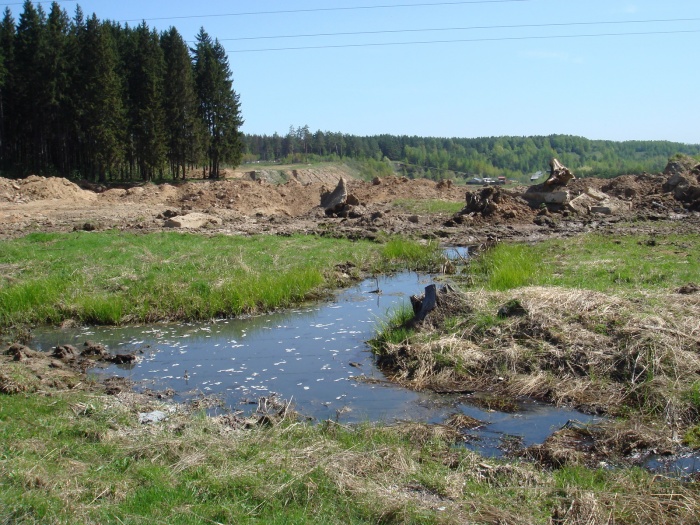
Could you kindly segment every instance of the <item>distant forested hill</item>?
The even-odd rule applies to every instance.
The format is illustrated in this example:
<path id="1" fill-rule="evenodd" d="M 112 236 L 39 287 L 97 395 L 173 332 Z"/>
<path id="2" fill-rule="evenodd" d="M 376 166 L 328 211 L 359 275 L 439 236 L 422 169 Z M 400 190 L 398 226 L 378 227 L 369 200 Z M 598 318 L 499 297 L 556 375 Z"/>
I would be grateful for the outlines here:
<path id="1" fill-rule="evenodd" d="M 401 163 L 408 176 L 423 176 L 435 179 L 480 176 L 502 176 L 526 181 L 532 173 L 541 170 L 546 171 L 551 158 L 556 157 L 579 176 L 612 177 L 622 174 L 650 173 L 662 171 L 670 156 L 680 153 L 692 156 L 700 156 L 700 144 L 692 145 L 663 141 L 627 141 L 623 142 L 592 140 L 577 136 L 559 135 L 524 137 L 445 138 L 390 135 L 360 136 L 318 131 L 312 133 L 306 125 L 296 129 L 292 126 L 286 135 L 245 135 L 246 154 L 244 159 L 250 161 L 259 160 L 310 161 L 314 160 L 369 159 L 375 163 L 386 159 Z"/>

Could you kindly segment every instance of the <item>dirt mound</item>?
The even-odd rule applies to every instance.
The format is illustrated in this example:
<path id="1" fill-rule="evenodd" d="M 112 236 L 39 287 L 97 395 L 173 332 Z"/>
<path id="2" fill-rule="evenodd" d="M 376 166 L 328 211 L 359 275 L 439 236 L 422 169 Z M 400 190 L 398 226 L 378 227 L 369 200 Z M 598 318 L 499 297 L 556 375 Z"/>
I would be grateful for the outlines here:
<path id="1" fill-rule="evenodd" d="M 484 222 L 520 222 L 532 220 L 536 213 L 521 197 L 493 186 L 489 186 L 479 190 L 466 192 L 466 206 L 450 220 L 448 225 L 461 224 L 468 221 L 477 223 Z"/>
<path id="2" fill-rule="evenodd" d="M 683 203 L 686 208 L 691 211 L 700 211 L 700 164 L 690 166 L 690 164 L 680 165 L 675 162 L 670 162 L 667 171 L 672 172 L 662 187 L 664 191 L 671 193 L 676 200 Z"/>
<path id="3" fill-rule="evenodd" d="M 164 205 L 177 199 L 179 192 L 178 187 L 168 184 L 155 185 L 153 184 L 145 184 L 140 186 L 136 186 L 126 189 L 122 189 L 116 188 L 107 190 L 98 195 L 100 200 L 115 203 L 121 203 L 160 204 Z"/>
<path id="4" fill-rule="evenodd" d="M 373 182 L 348 181 L 348 191 L 357 197 L 362 204 L 390 203 L 399 200 L 443 200 L 457 202 L 464 200 L 464 187 L 459 187 L 449 183 L 437 182 L 425 179 L 417 179 L 413 180 L 403 177 L 396 177 L 392 176 L 379 179 Z"/>
<path id="5" fill-rule="evenodd" d="M 32 175 L 26 178 L 14 181 L 4 179 L 0 179 L 0 199 L 9 202 L 14 202 L 18 203 L 42 200 L 71 200 L 88 201 L 95 200 L 96 197 L 94 192 L 81 189 L 80 187 L 64 178 L 54 177 L 44 177 Z"/>
<path id="6" fill-rule="evenodd" d="M 349 169 L 338 166 L 326 166 L 320 167 L 300 168 L 292 166 L 281 166 L 277 167 L 267 167 L 256 169 L 246 169 L 238 168 L 233 171 L 228 171 L 224 174 L 224 178 L 229 179 L 238 179 L 252 181 L 260 181 L 267 182 L 271 184 L 283 184 L 289 181 L 295 181 L 302 184 L 318 184 L 335 185 L 340 178 L 344 177 L 345 179 L 354 178 L 353 174 Z"/>

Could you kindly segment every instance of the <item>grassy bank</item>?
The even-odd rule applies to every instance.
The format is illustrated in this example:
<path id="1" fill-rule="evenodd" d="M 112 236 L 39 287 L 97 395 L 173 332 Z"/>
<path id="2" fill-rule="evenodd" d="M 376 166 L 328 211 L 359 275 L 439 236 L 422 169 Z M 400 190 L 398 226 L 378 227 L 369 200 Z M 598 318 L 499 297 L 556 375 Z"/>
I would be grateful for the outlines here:
<path id="1" fill-rule="evenodd" d="M 0 365 L 0 385 L 10 369 L 22 368 L 33 387 L 10 395 L 0 393 L 0 523 L 85 524 L 209 524 L 213 523 L 332 524 L 459 524 L 612 523 L 647 524 L 696 523 L 700 513 L 695 485 L 636 470 L 611 470 L 573 466 L 546 472 L 533 463 L 487 460 L 456 445 L 460 435 L 456 428 L 415 423 L 389 426 L 342 426 L 330 421 L 314 427 L 298 421 L 284 404 L 263 405 L 257 414 L 246 418 L 229 415 L 210 418 L 197 408 L 180 406 L 165 422 L 140 426 L 137 413 L 169 408 L 162 401 L 126 392 L 105 396 L 98 387 L 78 377 L 51 377 L 58 372 L 49 363 L 1 361 Z"/>
<path id="2" fill-rule="evenodd" d="M 700 241 L 697 235 L 681 235 L 670 233 L 662 236 L 650 235 L 616 235 L 611 233 L 583 235 L 572 238 L 556 239 L 532 245 L 518 244 L 500 244 L 476 259 L 470 268 L 471 283 L 476 287 L 484 287 L 489 290 L 507 290 L 525 286 L 552 286 L 628 294 L 650 291 L 671 290 L 693 281 L 700 282 Z"/>
<path id="3" fill-rule="evenodd" d="M 635 235 L 594 235 L 549 241 L 536 245 L 500 245 L 473 261 L 461 292 L 444 297 L 438 309 L 416 328 L 409 325 L 405 311 L 400 311 L 373 343 L 381 362 L 398 383 L 417 389 L 485 390 L 507 398 L 529 396 L 623 419 L 622 426 L 611 420 L 603 430 L 565 431 L 570 443 L 593 442 L 585 455 L 563 448 L 553 456 L 550 451 L 532 451 L 535 456 L 547 455 L 548 464 L 588 463 L 599 461 L 625 462 L 636 453 L 652 449 L 674 452 L 683 444 L 695 447 L 700 443 L 700 379 L 700 294 L 692 282 L 700 276 L 700 235 L 669 235 L 660 238 Z M 555 438 L 550 443 L 555 449 L 563 444 Z"/>
<path id="4" fill-rule="evenodd" d="M 174 233 L 160 233 L 144 235 L 118 232 L 77 232 L 69 234 L 33 234 L 24 238 L 0 243 L 0 326 L 35 323 L 57 324 L 67 319 L 90 324 L 114 324 L 172 319 L 206 319 L 281 308 L 316 297 L 339 285 L 347 284 L 364 271 L 388 271 L 406 267 L 427 269 L 438 264 L 441 255 L 437 246 L 396 239 L 384 245 L 361 241 L 356 242 L 307 236 L 281 237 L 270 236 L 248 237 L 208 236 Z"/>

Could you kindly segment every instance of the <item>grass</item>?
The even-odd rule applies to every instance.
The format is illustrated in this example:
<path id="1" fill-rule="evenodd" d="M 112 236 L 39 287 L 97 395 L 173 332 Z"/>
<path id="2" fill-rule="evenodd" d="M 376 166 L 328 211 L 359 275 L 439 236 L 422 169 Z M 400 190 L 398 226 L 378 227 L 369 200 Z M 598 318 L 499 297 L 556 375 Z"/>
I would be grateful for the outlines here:
<path id="1" fill-rule="evenodd" d="M 534 461 L 487 459 L 455 444 L 461 433 L 447 424 L 435 426 L 418 423 L 346 426 L 329 421 L 314 426 L 291 416 L 271 425 L 246 428 L 231 414 L 212 418 L 194 407 L 181 407 L 160 424 L 138 425 L 138 413 L 165 408 L 160 400 L 126 392 L 110 397 L 88 379 L 52 365 L 48 356 L 43 368 L 33 360 L 14 362 L 0 355 L 0 523 L 209 524 L 213 523 L 424 524 L 601 524 L 692 523 L 700 522 L 699 483 L 674 479 L 635 468 L 600 468 L 600 461 L 646 443 L 661 450 L 668 445 L 669 421 L 689 443 L 700 442 L 698 360 L 695 342 L 699 304 L 694 296 L 675 295 L 674 288 L 692 279 L 682 272 L 684 253 L 696 254 L 697 243 L 683 236 L 681 254 L 661 249 L 658 267 L 681 275 L 651 282 L 635 272 L 602 292 L 594 289 L 604 281 L 590 281 L 587 288 L 564 284 L 537 286 L 537 270 L 498 291 L 489 289 L 487 271 L 479 276 L 482 288 L 466 292 L 453 311 L 435 313 L 445 324 L 407 331 L 411 307 L 396 311 L 378 337 L 383 358 L 395 356 L 399 383 L 430 385 L 431 381 L 469 381 L 510 397 L 540 394 L 555 402 L 595 405 L 627 417 L 600 429 L 569 430 L 553 441 L 561 450 L 544 445 L 533 452 Z M 1 244 L 2 290 L 44 276 L 48 282 L 26 294 L 27 302 L 61 285 L 66 310 L 75 313 L 86 290 L 95 290 L 91 309 L 96 312 L 100 305 L 122 319 L 130 315 L 129 293 L 137 275 L 150 282 L 144 293 L 168 311 L 173 299 L 158 295 L 169 283 L 153 268 L 162 268 L 169 279 L 180 279 L 191 303 L 214 298 L 233 272 L 237 280 L 271 266 L 286 272 L 292 260 L 310 260 L 332 284 L 338 262 L 352 262 L 357 268 L 425 264 L 431 260 L 413 244 L 395 239 L 384 245 L 343 242 L 324 244 L 318 239 L 296 238 L 247 239 L 213 238 L 201 240 L 108 234 L 98 237 L 83 233 L 65 236 L 37 236 Z M 542 246 L 542 253 L 556 260 L 557 280 L 592 266 L 584 249 L 574 243 Z M 666 239 L 652 247 L 639 237 L 623 240 L 630 250 L 665 247 Z M 581 439 L 595 439 L 589 452 L 574 452 L 563 448 Z M 499 306 L 516 302 L 523 308 L 519 315 L 498 317 Z M 228 294 L 246 294 L 231 282 Z M 105 306 L 101 296 L 124 302 Z M 614 260 L 616 271 L 633 263 Z M 323 251 L 333 255 L 325 265 Z M 290 292 L 273 290 L 283 298 Z"/>
<path id="2" fill-rule="evenodd" d="M 422 200 L 410 199 L 399 199 L 392 202 L 393 207 L 406 213 L 427 214 L 454 214 L 460 211 L 464 208 L 464 202 L 457 202 L 429 199 Z"/>
<path id="3" fill-rule="evenodd" d="M 602 291 L 616 290 L 623 291 L 658 290 L 681 286 L 698 279 L 700 275 L 700 235 L 680 235 L 671 233 L 661 237 L 642 235 L 589 234 L 572 238 L 557 239 L 533 245 L 517 244 L 501 244 L 479 256 L 472 265 L 472 278 L 476 286 L 494 290 L 506 290 L 526 286 L 557 286 Z"/>
<path id="4" fill-rule="evenodd" d="M 32 234 L 23 239 L 0 242 L 0 326 L 36 323 L 58 324 L 66 319 L 92 324 L 115 324 L 172 319 L 207 319 L 286 307 L 318 296 L 330 288 L 343 283 L 345 271 L 335 270 L 338 264 L 347 264 L 356 279 L 362 270 L 389 271 L 405 267 L 424 270 L 436 264 L 441 255 L 437 245 L 426 245 L 403 239 L 394 239 L 384 247 L 375 243 L 303 236 L 283 237 L 263 236 L 253 237 L 205 236 L 175 233 L 159 233 L 144 235 L 116 232 L 77 232 L 69 234 Z"/>
<path id="5" fill-rule="evenodd" d="M 594 235 L 546 241 L 536 245 L 500 245 L 484 253 L 471 263 L 469 284 L 461 302 L 441 306 L 429 315 L 425 323 L 408 332 L 406 323 L 389 323 L 375 338 L 374 348 L 387 372 L 401 384 L 411 388 L 438 390 L 485 390 L 506 397 L 527 396 L 592 412 L 623 418 L 632 428 L 624 432 L 609 425 L 592 439 L 607 443 L 599 449 L 624 450 L 627 441 L 677 451 L 682 438 L 686 445 L 700 449 L 700 396 L 698 339 L 699 295 L 677 293 L 679 287 L 698 280 L 700 273 L 700 236 L 671 234 L 660 237 L 644 235 Z"/>
<path id="6" fill-rule="evenodd" d="M 154 523 L 193 524 L 227 523 L 370 524 L 546 523 L 648 523 L 694 523 L 700 516 L 697 486 L 633 469 L 605 470 L 578 466 L 546 471 L 530 463 L 489 460 L 454 444 L 454 434 L 423 424 L 341 426 L 330 421 L 314 426 L 290 418 L 270 427 L 241 428 L 226 417 L 210 417 L 183 406 L 161 425 L 138 425 L 137 413 L 163 407 L 155 400 L 136 395 L 104 396 L 98 386 L 85 383 L 67 391 L 50 389 L 34 394 L 0 395 L 0 523 L 101 523 L 135 524 Z"/>
<path id="7" fill-rule="evenodd" d="M 429 268 L 436 269 L 445 259 L 441 249 L 437 242 L 420 243 L 400 237 L 394 237 L 387 241 L 383 246 L 381 252 L 383 263 L 395 267 L 402 265 L 405 269 L 416 270 L 424 270 Z M 381 272 L 381 267 L 376 270 Z"/>

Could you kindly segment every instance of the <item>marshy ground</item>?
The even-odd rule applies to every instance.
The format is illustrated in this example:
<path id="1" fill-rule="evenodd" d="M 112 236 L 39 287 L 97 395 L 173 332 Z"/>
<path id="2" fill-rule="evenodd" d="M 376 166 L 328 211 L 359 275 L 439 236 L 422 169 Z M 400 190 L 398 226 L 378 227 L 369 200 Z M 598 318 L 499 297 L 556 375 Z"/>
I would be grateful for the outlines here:
<path id="1" fill-rule="evenodd" d="M 79 362 L 17 349 L 0 359 L 0 521 L 10 523 L 582 523 L 697 523 L 700 518 L 697 477 L 655 473 L 636 466 L 646 454 L 674 454 L 697 447 L 700 440 L 700 292 L 700 229 L 697 215 L 677 210 L 661 191 L 656 199 L 667 209 L 665 216 L 644 207 L 625 217 L 552 216 L 553 225 L 481 219 L 443 226 L 454 211 L 422 208 L 414 201 L 376 203 L 383 215 L 353 220 L 304 215 L 295 231 L 323 236 L 290 236 L 288 217 L 257 215 L 249 226 L 283 235 L 243 238 L 232 236 L 246 220 L 224 218 L 224 232 L 205 227 L 204 235 L 163 233 L 153 203 L 130 212 L 122 229 L 114 222 L 99 224 L 107 214 L 105 208 L 56 206 L 57 215 L 18 203 L 2 210 L 13 219 L 3 222 L 1 311 L 2 339 L 9 344 L 21 340 L 35 323 L 107 323 L 200 318 L 281 307 L 314 297 L 372 270 L 438 265 L 447 270 L 432 242 L 396 242 L 397 224 L 408 225 L 400 231 L 467 244 L 496 245 L 447 278 L 454 289 L 421 324 L 406 324 L 413 311 L 399 312 L 372 343 L 380 361 L 394 381 L 415 389 L 482 391 L 485 406 L 499 409 L 525 395 L 607 416 L 600 425 L 567 425 L 538 447 L 512 446 L 508 460 L 487 459 L 460 446 L 466 432 L 479 422 L 456 416 L 440 424 L 344 425 L 332 420 L 310 426 L 284 401 L 267 396 L 252 414 L 208 417 L 209 398 L 176 406 L 161 392 L 134 393 L 126 382 L 93 382 Z M 155 424 L 139 424 L 139 414 L 162 410 L 168 419 Z M 554 238 L 548 242 L 498 243 L 500 237 Z M 295 285 L 295 274 L 307 275 L 304 287 Z M 99 232 L 79 231 L 90 220 Z M 255 290 L 268 290 L 268 303 Z"/>

